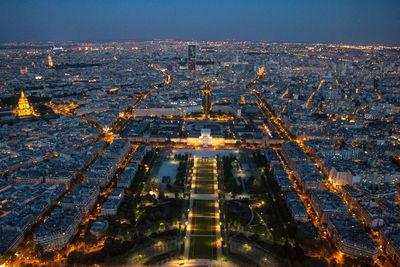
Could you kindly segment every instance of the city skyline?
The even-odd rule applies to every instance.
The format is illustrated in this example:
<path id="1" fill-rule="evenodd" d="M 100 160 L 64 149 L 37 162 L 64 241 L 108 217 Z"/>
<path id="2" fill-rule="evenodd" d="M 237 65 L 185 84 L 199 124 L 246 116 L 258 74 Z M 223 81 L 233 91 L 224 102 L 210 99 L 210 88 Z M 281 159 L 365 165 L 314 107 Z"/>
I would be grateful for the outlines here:
<path id="1" fill-rule="evenodd" d="M 0 12 L 0 42 L 45 41 L 61 41 L 70 40 L 74 41 L 137 40 L 169 39 L 176 40 L 257 40 L 283 42 L 318 43 L 375 44 L 396 45 L 400 44 L 400 2 L 389 0 L 384 2 L 355 0 L 349 1 L 340 0 L 329 3 L 311 0 L 298 2 L 294 1 L 277 2 L 269 1 L 231 1 L 223 0 L 216 3 L 209 1 L 194 2 L 184 1 L 94 1 L 33 1 L 21 0 L 23 1 L 2 1 Z"/>

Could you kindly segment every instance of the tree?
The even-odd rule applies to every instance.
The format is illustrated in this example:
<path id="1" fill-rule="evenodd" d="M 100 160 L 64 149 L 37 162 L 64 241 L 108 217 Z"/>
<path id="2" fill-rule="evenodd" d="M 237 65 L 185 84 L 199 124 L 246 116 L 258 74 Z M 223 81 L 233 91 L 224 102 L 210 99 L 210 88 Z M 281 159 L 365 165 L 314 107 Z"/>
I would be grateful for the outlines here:
<path id="1" fill-rule="evenodd" d="M 303 267 L 304 266 L 327 267 L 329 266 L 327 261 L 323 258 L 309 258 L 302 262 Z M 332 266 L 331 264 L 330 266 Z"/>
<path id="2" fill-rule="evenodd" d="M 107 238 L 104 244 L 102 251 L 109 256 L 116 256 L 120 254 L 121 253 L 122 245 L 121 241 L 110 237 L 108 238 Z"/>
<path id="3" fill-rule="evenodd" d="M 85 236 L 84 240 L 85 244 L 90 245 L 94 244 L 98 241 L 97 240 L 96 236 L 95 236 L 89 232 L 85 235 Z"/>
<path id="4" fill-rule="evenodd" d="M 42 261 L 46 262 L 53 261 L 55 257 L 55 253 L 53 252 L 44 252 L 40 258 Z"/>
<path id="5" fill-rule="evenodd" d="M 67 261 L 68 265 L 71 265 L 81 263 L 83 256 L 84 258 L 84 253 L 80 251 L 74 250 L 76 251 L 72 251 L 68 256 Z"/>
<path id="6" fill-rule="evenodd" d="M 44 250 L 42 246 L 42 245 L 39 244 L 35 246 L 35 251 L 36 257 L 41 257 L 44 252 Z"/>
<path id="7" fill-rule="evenodd" d="M 247 187 L 248 187 L 254 184 L 255 179 L 255 175 L 254 177 L 253 175 L 249 177 L 246 183 Z"/>

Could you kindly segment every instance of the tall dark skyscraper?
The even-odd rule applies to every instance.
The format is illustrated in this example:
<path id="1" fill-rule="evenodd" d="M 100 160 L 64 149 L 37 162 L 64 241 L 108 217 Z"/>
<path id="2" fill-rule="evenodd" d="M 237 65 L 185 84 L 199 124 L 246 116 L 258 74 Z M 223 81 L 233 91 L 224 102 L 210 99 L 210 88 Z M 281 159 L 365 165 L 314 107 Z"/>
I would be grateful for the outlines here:
<path id="1" fill-rule="evenodd" d="M 187 51 L 188 55 L 187 58 L 187 62 L 188 70 L 193 71 L 195 71 L 196 67 L 196 49 L 197 49 L 196 45 L 188 45 L 187 47 Z"/>

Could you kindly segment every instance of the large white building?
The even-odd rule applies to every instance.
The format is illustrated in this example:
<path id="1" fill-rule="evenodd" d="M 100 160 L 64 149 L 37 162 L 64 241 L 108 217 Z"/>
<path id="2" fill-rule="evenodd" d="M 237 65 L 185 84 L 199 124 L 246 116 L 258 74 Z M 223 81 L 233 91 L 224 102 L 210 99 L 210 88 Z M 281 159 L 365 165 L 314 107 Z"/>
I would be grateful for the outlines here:
<path id="1" fill-rule="evenodd" d="M 357 175 L 353 175 L 350 170 L 346 169 L 345 167 L 335 166 L 334 168 L 333 166 L 329 172 L 329 178 L 331 178 L 336 185 L 338 185 L 342 186 L 348 184 L 355 184 L 360 182 L 361 178 L 361 177 Z"/>
<path id="2" fill-rule="evenodd" d="M 199 144 L 205 146 L 211 146 L 212 144 L 211 130 L 206 128 L 202 128 L 204 129 L 201 129 L 201 134 L 199 138 Z"/>

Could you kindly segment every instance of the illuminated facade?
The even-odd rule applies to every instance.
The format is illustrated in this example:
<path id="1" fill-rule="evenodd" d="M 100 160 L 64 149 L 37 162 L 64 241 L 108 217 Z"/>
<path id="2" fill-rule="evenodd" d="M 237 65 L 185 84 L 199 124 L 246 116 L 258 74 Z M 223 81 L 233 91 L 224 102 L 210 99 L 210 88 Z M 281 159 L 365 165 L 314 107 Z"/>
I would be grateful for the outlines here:
<path id="1" fill-rule="evenodd" d="M 53 62 L 51 56 L 52 55 L 48 55 L 48 63 L 49 67 L 53 67 Z"/>
<path id="2" fill-rule="evenodd" d="M 196 45 L 188 45 L 187 48 L 187 64 L 188 70 L 193 71 L 195 71 L 196 67 L 196 49 L 197 49 Z"/>
<path id="3" fill-rule="evenodd" d="M 266 72 L 265 74 L 265 68 L 264 67 L 260 67 L 259 69 L 258 67 L 257 76 L 265 76 Z"/>
<path id="4" fill-rule="evenodd" d="M 212 144 L 211 130 L 209 129 L 204 128 L 202 129 L 201 130 L 201 136 L 199 138 L 199 144 L 203 146 L 211 146 Z"/>
<path id="5" fill-rule="evenodd" d="M 20 74 L 23 75 L 28 72 L 28 68 L 25 66 L 24 68 L 20 67 Z"/>
<path id="6" fill-rule="evenodd" d="M 18 100 L 17 114 L 19 118 L 23 118 L 30 117 L 34 115 L 35 115 L 33 108 L 30 105 L 22 90 L 21 91 L 21 95 L 19 101 Z"/>

